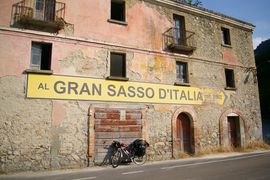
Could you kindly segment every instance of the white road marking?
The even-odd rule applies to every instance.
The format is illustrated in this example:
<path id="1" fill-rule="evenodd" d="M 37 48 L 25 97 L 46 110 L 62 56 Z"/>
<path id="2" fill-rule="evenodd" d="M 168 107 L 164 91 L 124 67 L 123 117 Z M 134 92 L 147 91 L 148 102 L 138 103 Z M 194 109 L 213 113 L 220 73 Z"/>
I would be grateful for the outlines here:
<path id="1" fill-rule="evenodd" d="M 122 173 L 122 175 L 127 175 L 141 173 L 145 171 L 140 170 L 142 171 L 133 171 Z"/>
<path id="2" fill-rule="evenodd" d="M 159 169 L 165 169 L 163 170 L 178 168 L 184 167 L 195 166 L 199 165 L 208 164 L 222 162 L 237 160 L 250 158 L 253 157 L 261 156 L 265 156 L 265 154 L 255 154 L 257 155 L 253 155 L 241 157 L 236 157 L 232 159 L 233 158 L 229 159 L 217 160 L 214 161 L 202 162 L 190 164 L 179 165 L 173 166 L 163 167 Z"/>
<path id="3" fill-rule="evenodd" d="M 87 180 L 96 179 L 96 177 L 86 177 L 82 178 L 72 179 L 73 180 Z"/>

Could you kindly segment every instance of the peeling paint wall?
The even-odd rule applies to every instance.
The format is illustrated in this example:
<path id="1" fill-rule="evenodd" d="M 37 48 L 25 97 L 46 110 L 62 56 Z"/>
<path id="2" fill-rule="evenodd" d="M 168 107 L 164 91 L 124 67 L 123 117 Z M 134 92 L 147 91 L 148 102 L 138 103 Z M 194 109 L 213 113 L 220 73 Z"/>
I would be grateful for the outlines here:
<path id="1" fill-rule="evenodd" d="M 66 0 L 62 0 L 66 5 L 66 15 L 65 20 L 74 26 L 60 31 L 59 35 L 9 28 L 10 6 L 18 1 L 3 0 L 0 12 L 0 27 L 0 105 L 0 167 L 0 173 L 20 171 L 85 167 L 93 162 L 94 157 L 90 157 L 89 150 L 94 148 L 94 144 L 89 144 L 89 139 L 94 138 L 94 128 L 89 126 L 89 122 L 93 116 L 92 107 L 107 108 L 142 108 L 145 132 L 143 135 L 150 144 L 148 155 L 150 160 L 163 160 L 177 157 L 181 150 L 175 143 L 176 119 L 181 112 L 187 113 L 192 116 L 192 122 L 194 130 L 194 145 L 195 153 L 206 147 L 211 148 L 226 144 L 226 118 L 229 113 L 235 113 L 239 115 L 244 123 L 242 135 L 244 144 L 262 139 L 260 112 L 257 86 L 252 72 L 246 71 L 248 67 L 254 66 L 254 60 L 251 31 L 213 18 L 186 11 L 181 11 L 174 7 L 138 0 L 126 0 L 126 6 L 127 26 L 108 22 L 110 15 L 110 0 L 94 1 L 80 0 L 80 3 Z M 132 81 L 173 85 L 176 80 L 176 61 L 183 61 L 188 63 L 188 74 L 191 87 L 211 88 L 225 92 L 227 98 L 223 106 L 214 104 L 192 105 L 180 105 L 163 104 L 78 101 L 35 99 L 26 98 L 26 90 L 27 76 L 25 70 L 30 68 L 31 48 L 31 41 L 52 43 L 52 61 L 51 68 L 54 74 L 60 75 L 79 76 L 103 79 L 110 75 L 110 51 L 126 53 L 127 77 Z M 196 50 L 190 56 L 164 51 L 162 35 L 173 23 L 173 14 L 184 16 L 186 23 L 186 29 L 195 32 Z M 224 89 L 226 85 L 224 68 L 234 68 L 236 90 L 230 91 Z M 221 45 L 221 27 L 230 28 L 232 46 L 228 48 Z"/>

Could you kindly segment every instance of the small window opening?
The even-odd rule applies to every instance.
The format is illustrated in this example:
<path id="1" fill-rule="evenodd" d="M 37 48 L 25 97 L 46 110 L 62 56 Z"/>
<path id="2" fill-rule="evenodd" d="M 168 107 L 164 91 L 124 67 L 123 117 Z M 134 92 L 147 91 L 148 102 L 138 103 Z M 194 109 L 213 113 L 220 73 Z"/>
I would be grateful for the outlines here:
<path id="1" fill-rule="evenodd" d="M 230 30 L 226 28 L 221 28 L 222 32 L 223 40 L 223 44 L 227 45 L 231 45 L 230 34 Z"/>
<path id="2" fill-rule="evenodd" d="M 32 42 L 31 55 L 31 69 L 44 70 L 50 70 L 51 68 L 51 62 L 52 44 L 50 43 L 46 43 Z"/>
<path id="3" fill-rule="evenodd" d="M 124 1 L 120 1 L 112 0 L 111 3 L 111 19 L 119 21 L 121 21 L 125 22 L 125 3 Z"/>
<path id="4" fill-rule="evenodd" d="M 176 62 L 176 74 L 177 82 L 180 83 L 188 83 L 188 78 L 187 71 L 188 73 L 187 63 L 183 62 Z"/>
<path id="5" fill-rule="evenodd" d="M 110 76 L 115 77 L 126 77 L 126 58 L 125 54 L 117 53 L 111 53 L 110 56 Z"/>
<path id="6" fill-rule="evenodd" d="M 235 88 L 234 72 L 232 69 L 231 69 L 225 69 L 226 83 L 226 87 L 231 88 Z"/>

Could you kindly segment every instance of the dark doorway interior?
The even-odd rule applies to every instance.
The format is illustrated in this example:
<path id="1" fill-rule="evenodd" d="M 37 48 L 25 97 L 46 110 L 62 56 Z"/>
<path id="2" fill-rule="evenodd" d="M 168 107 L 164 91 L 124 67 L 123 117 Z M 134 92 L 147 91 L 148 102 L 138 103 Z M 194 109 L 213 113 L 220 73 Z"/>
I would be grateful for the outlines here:
<path id="1" fill-rule="evenodd" d="M 237 116 L 231 116 L 233 117 L 228 116 L 228 131 L 229 141 L 230 145 L 234 148 L 240 147 L 241 145 L 240 132 L 240 128 L 239 117 Z"/>

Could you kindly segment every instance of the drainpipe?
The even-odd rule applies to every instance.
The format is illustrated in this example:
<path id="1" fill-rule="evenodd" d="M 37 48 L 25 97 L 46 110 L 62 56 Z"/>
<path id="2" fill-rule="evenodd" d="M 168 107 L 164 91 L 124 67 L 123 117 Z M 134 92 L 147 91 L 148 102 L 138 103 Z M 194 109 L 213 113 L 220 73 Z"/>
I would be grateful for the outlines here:
<path id="1" fill-rule="evenodd" d="M 88 150 L 87 155 L 87 167 L 90 167 L 92 158 L 93 157 L 90 146 L 91 142 L 91 136 L 90 138 L 91 132 L 91 118 L 92 114 L 91 109 L 91 104 L 88 109 L 88 115 L 87 113 L 88 118 L 87 120 L 87 124 L 88 128 L 87 126 L 88 131 L 87 136 L 88 136 L 87 140 L 88 138 L 88 145 L 87 152 Z"/>

